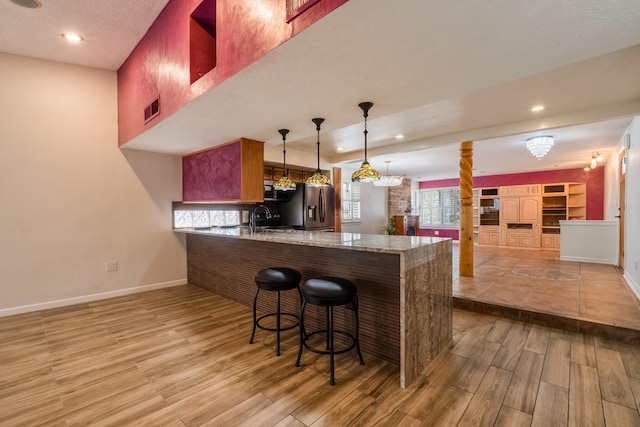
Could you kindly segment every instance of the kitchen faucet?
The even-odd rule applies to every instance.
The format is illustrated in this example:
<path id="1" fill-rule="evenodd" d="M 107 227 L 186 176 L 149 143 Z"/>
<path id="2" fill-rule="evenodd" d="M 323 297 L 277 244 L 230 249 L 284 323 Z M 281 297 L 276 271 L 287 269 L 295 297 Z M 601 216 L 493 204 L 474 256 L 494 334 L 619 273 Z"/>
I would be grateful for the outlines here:
<path id="1" fill-rule="evenodd" d="M 256 206 L 252 211 L 250 215 L 249 222 L 249 228 L 252 234 L 256 231 L 256 211 L 261 208 L 265 211 L 266 217 L 266 219 L 271 219 L 272 215 L 268 207 L 264 205 L 260 205 Z"/>

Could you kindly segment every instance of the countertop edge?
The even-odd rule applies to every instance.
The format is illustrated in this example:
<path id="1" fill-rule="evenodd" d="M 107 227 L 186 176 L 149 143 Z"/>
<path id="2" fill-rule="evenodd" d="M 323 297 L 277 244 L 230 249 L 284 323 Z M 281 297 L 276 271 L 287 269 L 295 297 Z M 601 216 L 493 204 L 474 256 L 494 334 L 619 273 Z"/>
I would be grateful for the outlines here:
<path id="1" fill-rule="evenodd" d="M 247 228 L 240 227 L 236 228 L 215 228 L 198 230 L 192 228 L 172 229 L 175 233 L 214 237 L 231 238 L 254 241 L 267 242 L 348 250 L 396 254 L 401 254 L 450 240 L 450 238 L 415 236 L 402 236 L 353 233 L 342 233 L 318 231 L 307 231 L 299 230 L 283 232 L 267 232 L 251 233 Z"/>

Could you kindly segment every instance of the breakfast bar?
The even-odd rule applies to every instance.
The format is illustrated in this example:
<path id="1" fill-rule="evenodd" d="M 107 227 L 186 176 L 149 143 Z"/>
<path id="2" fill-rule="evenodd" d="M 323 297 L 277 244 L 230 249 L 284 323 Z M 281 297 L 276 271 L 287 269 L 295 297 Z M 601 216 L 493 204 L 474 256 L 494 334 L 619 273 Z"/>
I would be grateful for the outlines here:
<path id="1" fill-rule="evenodd" d="M 337 276 L 353 281 L 358 287 L 360 318 L 360 341 L 363 352 L 400 366 L 400 387 L 407 387 L 437 354 L 449 344 L 452 336 L 452 271 L 451 240 L 441 238 L 321 232 L 268 230 L 252 234 L 247 228 L 175 229 L 176 232 L 186 233 L 188 272 L 189 283 L 206 289 L 251 308 L 255 291 L 254 277 L 256 272 L 264 268 L 280 266 L 296 269 L 302 274 L 302 280 L 323 276 Z M 300 310 L 296 293 L 286 293 L 282 298 L 283 310 L 294 311 Z M 336 328 L 353 329 L 352 316 L 336 313 Z M 258 309 L 266 312 L 274 303 L 265 297 L 258 305 Z M 304 322 L 320 324 L 323 313 L 319 312 Z"/>

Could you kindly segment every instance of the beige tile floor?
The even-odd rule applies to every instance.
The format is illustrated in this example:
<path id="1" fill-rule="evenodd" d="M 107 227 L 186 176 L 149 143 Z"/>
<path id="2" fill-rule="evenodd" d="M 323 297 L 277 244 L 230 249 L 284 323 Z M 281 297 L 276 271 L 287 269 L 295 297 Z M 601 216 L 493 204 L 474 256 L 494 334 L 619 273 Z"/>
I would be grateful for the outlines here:
<path id="1" fill-rule="evenodd" d="M 640 303 L 623 279 L 621 270 L 611 265 L 564 261 L 559 260 L 559 251 L 474 246 L 474 277 L 460 277 L 458 272 L 459 254 L 459 245 L 454 241 L 453 252 L 453 295 L 475 301 L 526 310 L 619 327 L 640 330 Z"/>

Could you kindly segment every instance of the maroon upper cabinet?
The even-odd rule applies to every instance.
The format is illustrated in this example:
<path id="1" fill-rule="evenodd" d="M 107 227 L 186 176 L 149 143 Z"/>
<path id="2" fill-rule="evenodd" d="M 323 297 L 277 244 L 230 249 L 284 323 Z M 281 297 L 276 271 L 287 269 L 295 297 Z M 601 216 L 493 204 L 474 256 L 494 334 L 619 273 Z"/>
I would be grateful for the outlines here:
<path id="1" fill-rule="evenodd" d="M 249 203 L 262 202 L 264 195 L 263 177 L 264 163 L 264 142 L 241 138 L 225 144 L 184 156 L 183 161 L 183 201 L 192 202 L 226 202 Z"/>

